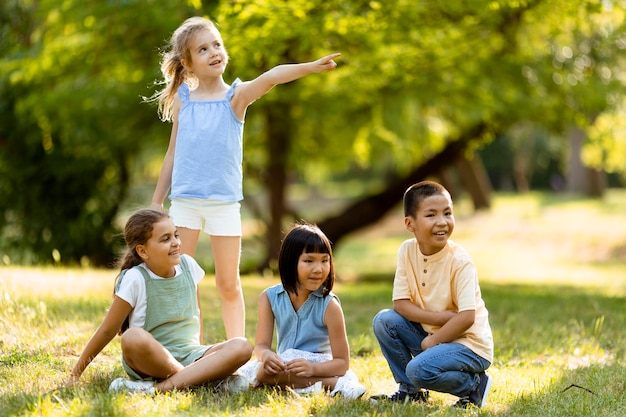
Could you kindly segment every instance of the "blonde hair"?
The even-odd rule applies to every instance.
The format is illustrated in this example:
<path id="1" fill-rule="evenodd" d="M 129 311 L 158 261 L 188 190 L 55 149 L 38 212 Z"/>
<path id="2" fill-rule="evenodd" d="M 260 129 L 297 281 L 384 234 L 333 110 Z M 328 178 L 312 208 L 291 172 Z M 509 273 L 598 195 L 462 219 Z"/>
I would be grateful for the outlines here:
<path id="1" fill-rule="evenodd" d="M 162 121 L 171 121 L 173 117 L 173 106 L 174 98 L 180 86 L 183 82 L 187 82 L 193 89 L 197 84 L 197 80 L 194 75 L 186 70 L 182 63 L 184 59 L 187 63 L 191 62 L 191 57 L 189 46 L 191 39 L 199 32 L 203 30 L 217 30 L 216 26 L 211 20 L 201 17 L 193 17 L 185 20 L 173 33 L 168 44 L 168 49 L 163 55 L 160 68 L 164 78 L 165 87 L 149 99 L 149 101 L 158 101 L 158 113 Z"/>

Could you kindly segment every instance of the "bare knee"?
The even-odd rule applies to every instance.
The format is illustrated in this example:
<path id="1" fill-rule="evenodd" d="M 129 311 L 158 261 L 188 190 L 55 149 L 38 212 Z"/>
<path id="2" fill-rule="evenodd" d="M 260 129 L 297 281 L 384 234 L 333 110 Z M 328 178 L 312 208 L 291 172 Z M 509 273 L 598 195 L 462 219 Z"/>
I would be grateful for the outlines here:
<path id="1" fill-rule="evenodd" d="M 250 360 L 253 350 L 253 346 L 248 340 L 243 337 L 236 337 L 228 340 L 228 350 L 233 353 L 237 361 L 242 361 L 242 364 Z"/>
<path id="2" fill-rule="evenodd" d="M 125 355 L 131 355 L 136 352 L 140 352 L 145 350 L 154 340 L 153 336 L 148 332 L 141 328 L 134 327 L 136 328 L 130 328 L 124 332 L 121 338 L 121 344 L 122 350 Z"/>
<path id="3" fill-rule="evenodd" d="M 221 298 L 224 300 L 234 301 L 240 299 L 242 293 L 240 279 L 237 274 L 233 274 L 232 276 L 224 277 L 223 276 L 216 279 L 216 286 Z"/>

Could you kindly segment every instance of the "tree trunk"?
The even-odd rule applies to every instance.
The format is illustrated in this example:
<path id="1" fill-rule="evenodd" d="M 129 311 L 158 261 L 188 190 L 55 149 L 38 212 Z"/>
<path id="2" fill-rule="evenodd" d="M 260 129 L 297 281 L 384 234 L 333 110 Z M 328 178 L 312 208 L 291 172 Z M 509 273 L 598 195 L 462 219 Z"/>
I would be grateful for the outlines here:
<path id="1" fill-rule="evenodd" d="M 385 190 L 377 194 L 367 196 L 351 204 L 340 214 L 317 222 L 318 226 L 323 230 L 333 244 L 337 245 L 339 241 L 350 233 L 375 223 L 400 202 L 406 189 L 413 184 L 428 177 L 439 173 L 441 169 L 454 163 L 462 155 L 470 141 L 483 135 L 487 130 L 487 126 L 482 123 L 468 130 L 459 138 L 449 142 L 439 153 L 416 168 L 403 177 L 390 179 Z"/>
<path id="2" fill-rule="evenodd" d="M 477 153 L 474 154 L 471 160 L 464 157 L 460 158 L 456 161 L 455 166 L 460 175 L 460 179 L 464 189 L 470 194 L 475 210 L 486 209 L 490 209 L 490 195 L 492 187 L 482 161 Z"/>
<path id="3" fill-rule="evenodd" d="M 288 165 L 288 157 L 290 150 L 291 140 L 290 136 L 292 119 L 288 116 L 290 107 L 286 102 L 278 102 L 267 107 L 266 122 L 268 131 L 267 148 L 268 168 L 264 180 L 269 197 L 270 218 L 266 235 L 267 249 L 267 257 L 260 269 L 264 269 L 269 266 L 271 260 L 278 259 L 282 235 L 282 221 L 285 214 L 287 212 L 285 194 L 287 187 Z"/>
<path id="4" fill-rule="evenodd" d="M 581 153 L 585 138 L 585 133 L 581 129 L 573 128 L 570 132 L 569 136 L 570 148 L 570 154 L 568 162 L 567 177 L 566 182 L 568 191 L 578 193 L 584 194 L 585 196 L 597 198 L 602 197 L 604 193 L 605 183 L 604 172 L 590 168 L 584 165 L 581 159 Z"/>

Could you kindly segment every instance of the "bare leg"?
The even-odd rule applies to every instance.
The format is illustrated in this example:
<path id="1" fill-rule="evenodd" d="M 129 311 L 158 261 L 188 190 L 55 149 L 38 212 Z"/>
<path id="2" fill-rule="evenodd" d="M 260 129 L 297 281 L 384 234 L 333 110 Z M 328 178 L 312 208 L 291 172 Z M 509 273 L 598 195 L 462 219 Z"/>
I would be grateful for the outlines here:
<path id="1" fill-rule="evenodd" d="M 160 379 L 164 379 L 182 370 L 185 367 L 173 357 L 150 333 L 143 329 L 134 327 L 125 331 L 121 339 L 121 345 L 124 358 L 127 364 L 136 371 L 142 374 L 151 376 Z"/>
<path id="2" fill-rule="evenodd" d="M 338 379 L 338 377 L 299 377 L 287 372 L 280 372 L 279 374 L 271 375 L 266 374 L 262 366 L 258 369 L 256 378 L 259 383 L 270 385 L 276 385 L 281 387 L 304 388 L 309 386 L 321 380 L 324 387 L 330 390 L 334 389 Z"/>
<path id="3" fill-rule="evenodd" d="M 183 227 L 178 227 L 179 235 L 181 242 L 182 253 L 187 254 L 193 257 L 195 254 L 195 252 L 199 238 L 200 230 L 195 229 L 191 229 Z"/>
<path id="4" fill-rule="evenodd" d="M 176 360 L 151 334 L 140 328 L 134 328 L 126 331 L 122 338 L 122 348 L 125 359 L 129 366 L 141 373 L 164 380 L 155 384 L 155 389 L 162 391 L 169 391 L 175 389 L 182 389 L 201 384 L 209 381 L 218 380 L 232 374 L 241 366 L 250 359 L 252 352 L 252 345 L 245 338 L 235 338 L 212 346 L 200 359 L 185 367 Z"/>
<path id="5" fill-rule="evenodd" d="M 245 338 L 234 338 L 213 346 L 208 350 L 202 358 L 189 365 L 167 379 L 159 383 L 155 384 L 155 389 L 162 391 L 168 391 L 174 389 L 180 389 L 204 383 L 210 381 L 222 379 L 234 373 L 237 369 L 250 360 L 252 352 L 252 346 Z"/>
<path id="6" fill-rule="evenodd" d="M 222 302 L 222 314 L 227 338 L 245 337 L 245 307 L 239 272 L 239 267 L 241 247 L 241 237 L 237 236 L 211 236 L 215 262 L 215 266 L 216 286 Z"/>
<path id="7" fill-rule="evenodd" d="M 196 229 L 192 229 L 183 227 L 178 227 L 178 231 L 181 242 L 181 253 L 189 255 L 194 257 L 195 252 L 199 238 L 200 234 L 200 230 Z M 198 306 L 200 310 L 200 332 L 199 343 L 203 345 L 203 329 L 202 312 L 199 293 L 198 291 Z"/>

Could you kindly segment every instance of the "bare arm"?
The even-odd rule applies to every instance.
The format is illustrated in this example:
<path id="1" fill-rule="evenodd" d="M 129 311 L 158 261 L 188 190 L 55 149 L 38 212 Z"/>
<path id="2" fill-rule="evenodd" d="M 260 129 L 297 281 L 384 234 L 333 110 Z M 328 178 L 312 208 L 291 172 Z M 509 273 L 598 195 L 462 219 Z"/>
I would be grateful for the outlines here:
<path id="1" fill-rule="evenodd" d="M 91 362 L 108 344 L 118 333 L 124 321 L 133 308 L 125 301 L 117 296 L 115 296 L 111 305 L 102 323 L 91 338 L 85 347 L 73 369 L 67 381 L 67 385 L 71 386 L 78 382 L 80 377 L 86 368 Z"/>
<path id="2" fill-rule="evenodd" d="M 151 209 L 152 208 L 163 212 L 163 203 L 171 186 L 174 157 L 178 126 L 178 113 L 180 109 L 181 103 L 179 96 L 176 94 L 174 102 L 172 128 L 169 143 L 162 165 L 159 177 L 152 199 Z"/>
<path id="3" fill-rule="evenodd" d="M 274 330 L 274 317 L 266 291 L 263 291 L 259 297 L 257 325 L 255 336 L 255 341 L 254 354 L 256 359 L 262 363 L 263 371 L 269 375 L 274 375 L 284 371 L 284 366 L 283 362 L 280 358 L 271 348 Z"/>
<path id="4" fill-rule="evenodd" d="M 200 296 L 200 291 L 198 286 L 197 293 L 197 302 L 199 314 L 199 344 L 203 346 L 203 316 L 202 312 Z"/>
<path id="5" fill-rule="evenodd" d="M 335 69 L 337 65 L 334 59 L 340 56 L 340 53 L 335 53 L 311 62 L 304 63 L 279 65 L 262 74 L 253 80 L 241 83 L 236 89 L 231 102 L 236 115 L 240 120 L 244 119 L 246 109 L 250 104 L 264 95 L 276 85 L 290 82 L 310 74 L 331 71 Z"/>
<path id="6" fill-rule="evenodd" d="M 406 298 L 400 300 L 394 300 L 394 310 L 407 319 L 414 322 L 438 326 L 443 326 L 450 320 L 458 314 L 453 311 L 442 311 L 438 312 L 426 310 L 421 308 Z"/>
<path id="7" fill-rule="evenodd" d="M 453 341 L 459 337 L 472 326 L 475 320 L 475 310 L 467 310 L 458 313 L 443 326 L 439 330 L 423 339 L 422 344 L 424 350 L 441 343 L 448 343 Z"/>

